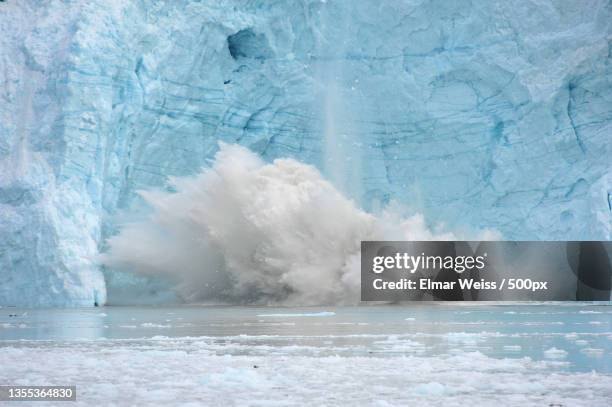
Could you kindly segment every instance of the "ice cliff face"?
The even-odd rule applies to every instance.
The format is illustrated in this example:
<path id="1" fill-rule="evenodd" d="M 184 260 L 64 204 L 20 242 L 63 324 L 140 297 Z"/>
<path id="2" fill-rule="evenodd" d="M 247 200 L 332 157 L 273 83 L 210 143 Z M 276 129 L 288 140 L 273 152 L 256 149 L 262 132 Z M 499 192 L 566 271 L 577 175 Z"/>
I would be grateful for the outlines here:
<path id="1" fill-rule="evenodd" d="M 216 153 L 218 140 L 242 144 L 268 160 L 288 156 L 317 166 L 340 190 L 370 210 L 394 198 L 458 229 L 464 225 L 496 229 L 509 239 L 612 239 L 612 7 L 608 1 L 557 2 L 389 1 L 144 1 L 28 1 L 8 0 L 0 4 L 0 305 L 92 305 L 116 294 L 132 298 L 156 296 L 157 287 L 150 284 L 136 293 L 133 278 L 108 271 L 105 279 L 95 260 L 107 236 L 114 234 L 121 210 L 141 205 L 135 190 L 166 185 L 168 175 L 194 175 Z"/>

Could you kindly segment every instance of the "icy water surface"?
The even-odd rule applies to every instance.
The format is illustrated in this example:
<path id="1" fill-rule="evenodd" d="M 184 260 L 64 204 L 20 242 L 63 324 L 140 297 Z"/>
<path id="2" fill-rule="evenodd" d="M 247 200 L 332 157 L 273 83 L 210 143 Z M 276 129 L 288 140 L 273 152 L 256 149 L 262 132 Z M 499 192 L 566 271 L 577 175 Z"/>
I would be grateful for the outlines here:
<path id="1" fill-rule="evenodd" d="M 477 403 L 481 405 L 606 405 L 612 396 L 612 307 L 607 304 L 512 304 L 416 303 L 411 305 L 307 308 L 235 307 L 184 306 L 176 307 L 109 307 L 92 309 L 28 310 L 9 308 L 0 309 L 0 379 L 2 383 L 36 384 L 78 384 L 83 402 L 101 402 L 110 398 L 120 405 L 122 392 L 149 402 L 168 400 L 181 404 L 195 401 L 257 404 L 322 402 L 336 406 L 349 402 L 368 404 L 384 403 L 401 405 L 407 400 L 417 400 L 434 405 L 445 401 Z M 348 398 L 329 399 L 330 392 L 351 392 Z M 159 390 L 153 393 L 146 389 L 152 386 Z"/>

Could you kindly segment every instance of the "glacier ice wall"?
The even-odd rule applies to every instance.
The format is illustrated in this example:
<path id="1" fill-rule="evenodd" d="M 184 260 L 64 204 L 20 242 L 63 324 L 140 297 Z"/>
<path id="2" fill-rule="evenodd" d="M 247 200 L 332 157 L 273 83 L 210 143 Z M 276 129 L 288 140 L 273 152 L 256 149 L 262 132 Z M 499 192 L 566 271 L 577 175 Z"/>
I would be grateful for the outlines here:
<path id="1" fill-rule="evenodd" d="M 105 238 L 116 233 L 122 211 L 143 205 L 135 190 L 168 185 L 166 177 L 196 174 L 216 154 L 218 140 L 245 145 L 267 161 L 286 156 L 317 166 L 340 190 L 369 210 L 395 199 L 453 227 L 494 228 L 510 239 L 610 239 L 612 235 L 612 63 L 612 5 L 602 0 L 575 2 L 535 1 L 361 1 L 311 0 L 276 2 L 237 0 L 194 1 L 9 0 L 0 3 L 0 203 L 0 305 L 91 305 L 116 296 L 134 298 L 166 298 L 163 286 L 107 270 L 105 278 L 96 263 L 97 252 L 105 250 Z"/>

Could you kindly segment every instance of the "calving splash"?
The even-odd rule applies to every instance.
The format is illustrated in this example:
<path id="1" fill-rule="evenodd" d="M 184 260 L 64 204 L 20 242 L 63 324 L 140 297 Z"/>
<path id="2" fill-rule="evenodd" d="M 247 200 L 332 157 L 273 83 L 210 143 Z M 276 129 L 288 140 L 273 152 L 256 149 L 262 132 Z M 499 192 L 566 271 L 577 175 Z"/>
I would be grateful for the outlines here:
<path id="1" fill-rule="evenodd" d="M 280 159 L 268 164 L 246 148 L 236 145 L 221 144 L 212 166 L 195 177 L 173 178 L 169 181 L 175 192 L 157 191 L 140 191 L 141 195 L 153 210 L 147 219 L 124 225 L 119 234 L 109 239 L 109 250 L 102 259 L 107 266 L 148 274 L 168 276 L 177 282 L 176 291 L 187 301 L 199 301 L 264 304 L 321 304 L 354 303 L 358 301 L 360 288 L 360 240 L 454 240 L 456 235 L 429 230 L 422 215 L 401 217 L 398 210 L 387 209 L 377 216 L 362 211 L 324 179 L 316 168 L 291 159 Z"/>

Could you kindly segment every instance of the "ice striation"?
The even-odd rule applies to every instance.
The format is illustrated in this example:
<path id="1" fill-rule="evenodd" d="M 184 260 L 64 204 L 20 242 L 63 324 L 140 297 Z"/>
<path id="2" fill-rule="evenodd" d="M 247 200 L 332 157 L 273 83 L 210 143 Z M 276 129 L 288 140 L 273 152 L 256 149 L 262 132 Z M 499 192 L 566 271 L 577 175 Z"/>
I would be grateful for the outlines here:
<path id="1" fill-rule="evenodd" d="M 106 250 L 106 239 L 116 233 L 126 210 L 134 213 L 145 204 L 135 191 L 158 187 L 169 188 L 168 177 L 198 174 L 218 150 L 218 141 L 244 145 L 267 161 L 289 157 L 315 166 L 345 195 L 370 212 L 394 200 L 410 206 L 432 222 L 444 222 L 451 229 L 466 227 L 495 229 L 508 239 L 612 239 L 612 6 L 604 0 L 577 2 L 530 1 L 489 2 L 421 0 L 417 1 L 297 1 L 275 2 L 238 0 L 192 1 L 8 0 L 0 5 L 0 305 L 41 306 L 81 306 L 112 301 L 161 301 L 169 298 L 163 283 L 100 268 L 96 256 Z"/>

